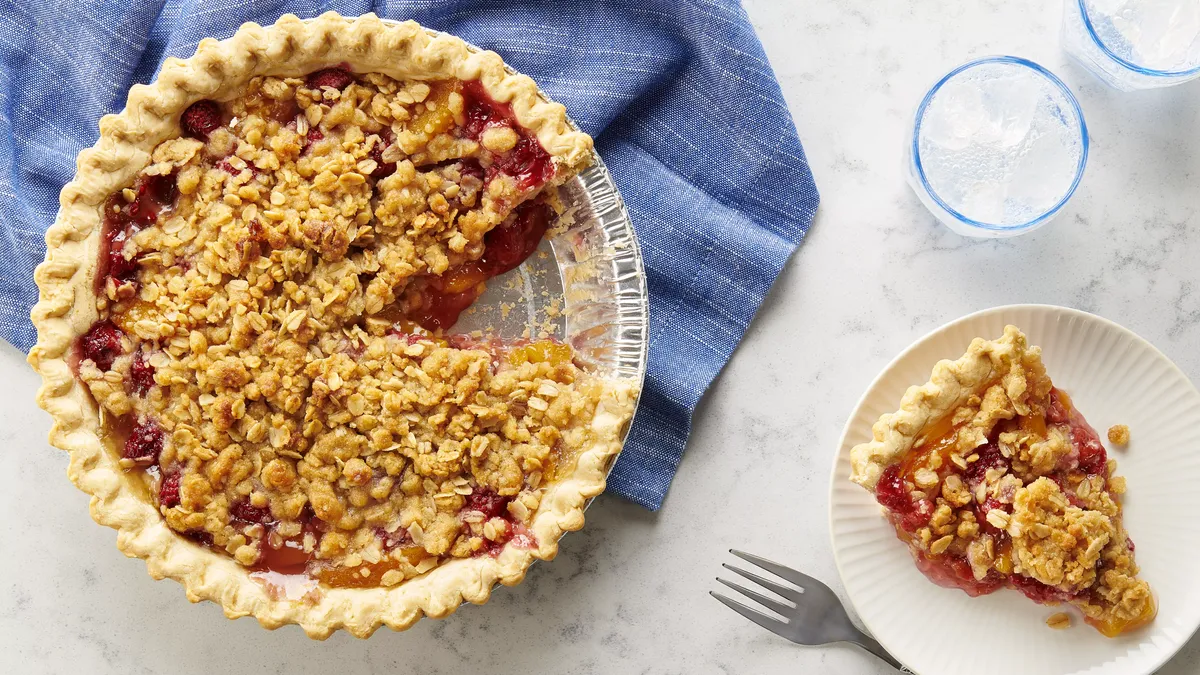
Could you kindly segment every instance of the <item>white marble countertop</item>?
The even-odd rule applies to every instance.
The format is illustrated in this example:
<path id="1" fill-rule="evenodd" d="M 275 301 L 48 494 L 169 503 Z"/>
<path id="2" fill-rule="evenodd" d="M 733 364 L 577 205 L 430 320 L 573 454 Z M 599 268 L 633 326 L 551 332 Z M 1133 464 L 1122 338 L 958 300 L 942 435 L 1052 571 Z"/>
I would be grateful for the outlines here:
<path id="1" fill-rule="evenodd" d="M 49 418 L 32 403 L 37 379 L 14 348 L 0 345 L 0 446 L 0 542 L 0 673 L 33 673 L 383 673 L 435 675 L 467 672 L 650 673 L 884 673 L 890 670 L 856 648 L 799 648 L 743 620 L 707 596 L 728 547 L 739 547 L 803 569 L 838 586 L 827 531 L 828 475 L 842 422 L 867 384 L 891 357 L 935 326 L 972 311 L 1006 303 L 1045 302 L 1081 308 L 1117 320 L 1154 343 L 1194 378 L 1200 376 L 1200 238 L 1190 234 L 1200 197 L 1194 186 L 1200 163 L 1200 82 L 1148 93 L 1113 93 L 1068 61 L 1057 45 L 1061 7 L 1045 0 L 881 2 L 877 0 L 746 1 L 792 110 L 823 198 L 816 223 L 733 359 L 697 413 L 695 433 L 665 507 L 656 514 L 605 496 L 588 511 L 588 528 L 565 539 L 557 561 L 533 567 L 525 583 L 443 621 L 423 621 L 403 635 L 382 630 L 366 643 L 340 633 L 324 643 L 311 642 L 295 627 L 267 633 L 250 619 L 228 622 L 214 604 L 190 605 L 175 581 L 150 581 L 143 563 L 118 554 L 114 532 L 91 522 L 85 496 L 65 480 L 66 456 L 45 443 Z M 964 60 L 997 52 L 1028 57 L 1058 73 L 1079 96 L 1092 134 L 1091 158 L 1083 184 L 1060 218 L 1035 234 L 1002 242 L 969 242 L 945 230 L 925 212 L 903 181 L 900 147 L 907 114 L 931 81 Z M 1175 675 L 1200 671 L 1199 637 L 1160 672 Z"/>

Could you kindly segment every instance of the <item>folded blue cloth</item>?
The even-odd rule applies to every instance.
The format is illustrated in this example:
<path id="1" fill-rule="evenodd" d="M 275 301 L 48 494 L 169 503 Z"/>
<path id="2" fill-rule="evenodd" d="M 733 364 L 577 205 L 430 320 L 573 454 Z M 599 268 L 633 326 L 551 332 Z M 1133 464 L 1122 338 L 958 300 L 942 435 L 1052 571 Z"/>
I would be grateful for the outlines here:
<path id="1" fill-rule="evenodd" d="M 26 351 L 37 341 L 28 313 L 37 297 L 31 274 L 44 255 L 43 232 L 54 219 L 60 187 L 72 177 L 76 153 L 96 142 L 98 117 L 122 108 L 130 85 L 151 80 L 164 56 L 189 57 L 202 37 L 227 37 L 245 20 L 269 25 L 285 12 L 310 17 L 330 9 L 351 16 L 371 12 L 386 18 L 412 19 L 500 53 L 510 65 L 534 78 L 597 142 L 597 149 L 615 175 L 641 240 L 651 295 L 649 370 L 641 405 L 627 444 L 609 480 L 609 490 L 653 510 L 660 506 L 682 455 L 696 404 L 734 349 L 776 277 L 811 223 L 819 198 L 780 89 L 742 8 L 732 0 L 532 1 L 502 3 L 483 0 L 309 1 L 261 0 L 99 0 L 87 3 L 0 1 L 0 160 L 6 170 L 0 174 L 0 260 L 0 336 Z"/>

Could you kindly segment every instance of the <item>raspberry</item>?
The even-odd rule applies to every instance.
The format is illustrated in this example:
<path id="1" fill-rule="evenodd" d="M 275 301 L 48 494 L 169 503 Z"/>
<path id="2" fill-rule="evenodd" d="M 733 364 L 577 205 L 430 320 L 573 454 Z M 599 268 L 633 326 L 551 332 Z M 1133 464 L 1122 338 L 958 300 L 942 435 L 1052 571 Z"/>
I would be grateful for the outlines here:
<path id="1" fill-rule="evenodd" d="M 997 573 L 991 570 L 983 580 L 976 580 L 971 565 L 964 557 L 947 554 L 931 557 L 924 553 L 919 553 L 916 559 L 917 567 L 934 583 L 945 588 L 959 588 L 972 597 L 989 594 L 1004 586 L 1004 579 Z"/>
<path id="2" fill-rule="evenodd" d="M 507 530 L 501 535 L 492 540 L 485 539 L 483 548 L 476 552 L 476 557 L 486 554 L 492 557 L 498 557 L 507 545 L 511 544 L 515 547 L 527 549 L 537 548 L 538 544 L 535 536 L 525 526 L 515 523 L 511 523 Z"/>
<path id="3" fill-rule="evenodd" d="M 301 152 L 307 152 L 308 149 L 312 144 L 324 139 L 324 135 L 319 128 L 314 126 L 309 129 L 305 137 L 304 150 Z"/>
<path id="4" fill-rule="evenodd" d="M 543 203 L 526 202 L 518 208 L 511 219 L 493 229 L 485 235 L 485 250 L 481 261 L 491 274 L 496 275 L 515 269 L 534 252 L 543 237 L 555 215 L 551 207 Z"/>
<path id="5" fill-rule="evenodd" d="M 123 281 L 132 279 L 137 268 L 136 259 L 129 259 L 124 256 L 124 247 L 128 236 L 126 232 L 113 230 L 107 242 L 107 275 L 119 281 Z"/>
<path id="6" fill-rule="evenodd" d="M 493 165 L 489 169 L 489 179 L 493 173 L 502 172 L 516 179 L 518 190 L 525 190 L 544 183 L 554 176 L 554 166 L 550 156 L 536 139 L 522 134 L 515 147 L 495 157 Z M 478 82 L 468 82 L 461 91 L 464 101 L 463 115 L 465 120 L 459 131 L 463 137 L 478 140 L 487 128 L 499 125 L 508 125 L 512 117 L 511 109 L 506 105 L 497 103 L 491 100 Z"/>
<path id="7" fill-rule="evenodd" d="M 899 465 L 893 464 L 884 470 L 876 488 L 876 499 L 880 504 L 893 511 L 904 512 L 910 509 L 912 505 L 912 500 L 904 486 L 899 473 Z"/>
<path id="8" fill-rule="evenodd" d="M 217 168 L 218 168 L 236 177 L 243 170 L 239 169 L 236 169 L 227 158 L 217 164 Z M 247 164 L 246 168 L 250 170 L 253 176 L 257 176 L 259 174 L 259 170 L 254 164 Z"/>
<path id="9" fill-rule="evenodd" d="M 481 555 L 485 553 L 493 558 L 497 557 L 501 554 L 507 543 L 507 536 L 499 538 L 503 540 L 484 540 L 484 546 L 476 555 Z"/>
<path id="10" fill-rule="evenodd" d="M 210 133 L 223 125 L 223 117 L 220 107 L 216 102 L 209 100 L 202 100 L 194 103 L 185 110 L 181 118 L 180 123 L 183 133 L 188 136 L 204 141 L 208 140 Z"/>
<path id="11" fill-rule="evenodd" d="M 180 505 L 180 493 L 181 473 L 174 473 L 165 476 L 162 480 L 159 493 L 159 503 L 161 507 L 171 508 Z"/>
<path id="12" fill-rule="evenodd" d="M 123 458 L 138 461 L 156 462 L 163 447 L 164 435 L 160 427 L 152 420 L 139 421 L 124 443 Z"/>
<path id="13" fill-rule="evenodd" d="M 524 190 L 548 182 L 554 176 L 554 167 L 549 154 L 545 151 L 537 140 L 527 137 L 522 137 L 513 149 L 496 157 L 493 168 L 517 179 L 518 189 Z"/>
<path id="14" fill-rule="evenodd" d="M 481 512 L 487 519 L 504 516 L 507 512 L 507 505 L 512 501 L 512 497 L 504 497 L 489 489 L 480 487 L 476 487 L 474 491 L 466 497 L 464 510 Z"/>
<path id="15" fill-rule="evenodd" d="M 894 513 L 905 530 L 912 532 L 928 524 L 934 511 L 932 501 L 925 499 L 914 501 L 907 489 L 898 464 L 893 464 L 885 469 L 876 487 L 876 498 L 879 503 Z"/>
<path id="16" fill-rule="evenodd" d="M 129 203 L 117 194 L 105 204 L 105 223 L 102 231 L 101 262 L 103 275 L 115 279 L 119 284 L 136 280 L 137 258 L 126 258 L 125 245 L 134 233 L 155 223 L 163 209 L 173 205 L 178 195 L 175 174 L 141 177 L 136 186 L 136 197 Z"/>
<path id="17" fill-rule="evenodd" d="M 92 360 L 99 369 L 107 371 L 111 368 L 113 360 L 123 352 L 121 337 L 123 333 L 111 321 L 105 320 L 96 323 L 80 338 L 80 345 L 82 358 Z"/>
<path id="18" fill-rule="evenodd" d="M 468 158 L 461 161 L 459 169 L 460 174 L 464 177 L 469 176 L 473 177 L 481 181 L 484 179 L 484 170 L 477 160 L 473 158 Z"/>
<path id="19" fill-rule="evenodd" d="M 130 221 L 137 227 L 146 227 L 154 224 L 160 211 L 164 208 L 173 205 L 178 196 L 177 180 L 173 174 L 167 174 L 144 177 L 139 183 L 135 200 L 127 207 Z"/>
<path id="20" fill-rule="evenodd" d="M 307 76 L 306 81 L 307 86 L 314 89 L 319 89 L 325 87 L 331 87 L 338 90 L 342 90 L 353 82 L 354 78 L 351 73 L 341 68 L 334 67 L 321 70 L 312 73 Z"/>
<path id="21" fill-rule="evenodd" d="M 1078 448 L 1079 454 L 1079 469 L 1085 473 L 1103 476 L 1107 476 L 1107 454 L 1099 439 L 1089 434 L 1078 433 L 1076 429 L 1072 429 L 1070 436 Z"/>
<path id="22" fill-rule="evenodd" d="M 144 351 L 140 350 L 135 353 L 131 367 L 131 379 L 133 386 L 134 392 L 138 394 L 143 394 L 155 385 L 154 377 L 155 367 L 148 362 Z"/>
<path id="23" fill-rule="evenodd" d="M 996 443 L 990 442 L 974 451 L 980 456 L 978 460 L 970 464 L 965 472 L 964 478 L 968 481 L 972 488 L 985 480 L 988 469 L 1005 469 L 1010 467 L 1010 463 Z"/>
<path id="24" fill-rule="evenodd" d="M 248 500 L 234 503 L 229 509 L 231 516 L 236 519 L 248 523 L 257 523 L 264 524 L 274 521 L 269 509 L 252 506 Z"/>
<path id="25" fill-rule="evenodd" d="M 494 104 L 478 82 L 469 82 L 464 87 L 461 93 L 464 99 L 464 111 L 465 123 L 460 130 L 465 137 L 477 140 L 487 128 L 495 122 L 503 123 L 506 118 L 504 109 Z"/>

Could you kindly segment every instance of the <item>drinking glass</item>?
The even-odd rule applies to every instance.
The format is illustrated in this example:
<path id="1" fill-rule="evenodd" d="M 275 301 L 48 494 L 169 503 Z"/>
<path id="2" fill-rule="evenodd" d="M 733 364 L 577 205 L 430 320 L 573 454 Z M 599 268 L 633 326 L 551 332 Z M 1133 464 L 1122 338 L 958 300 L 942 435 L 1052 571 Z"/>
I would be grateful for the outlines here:
<path id="1" fill-rule="evenodd" d="M 1062 27 L 1062 44 L 1067 53 L 1108 85 L 1124 91 L 1170 86 L 1200 77 L 1200 3 L 1196 0 L 1064 0 L 1064 19 Z"/>
<path id="2" fill-rule="evenodd" d="M 906 148 L 907 179 L 915 193 L 936 218 L 959 234 L 977 237 L 1006 237 L 1029 232 L 1045 224 L 1059 213 L 1077 189 L 1086 165 L 1089 143 L 1086 122 L 1077 101 L 1061 80 L 1036 63 L 1012 56 L 992 56 L 962 64 L 938 80 L 917 106 Z"/>

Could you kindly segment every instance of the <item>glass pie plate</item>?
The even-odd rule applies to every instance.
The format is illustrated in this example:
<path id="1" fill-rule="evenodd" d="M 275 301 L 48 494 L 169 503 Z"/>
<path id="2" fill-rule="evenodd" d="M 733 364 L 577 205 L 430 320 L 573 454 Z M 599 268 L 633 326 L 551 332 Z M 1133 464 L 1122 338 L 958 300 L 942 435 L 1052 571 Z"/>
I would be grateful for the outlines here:
<path id="1" fill-rule="evenodd" d="M 516 269 L 487 281 L 487 290 L 446 333 L 499 338 L 504 343 L 552 338 L 573 347 L 575 364 L 591 376 L 635 385 L 634 410 L 646 370 L 648 338 L 648 293 L 642 257 L 631 221 L 609 171 L 594 151 L 592 165 L 556 189 L 563 212 L 551 226 L 536 251 Z M 608 474 L 617 460 L 615 454 L 604 469 Z M 623 444 L 630 425 L 626 425 L 621 438 Z M 476 52 L 480 49 L 468 43 L 468 48 Z"/>

